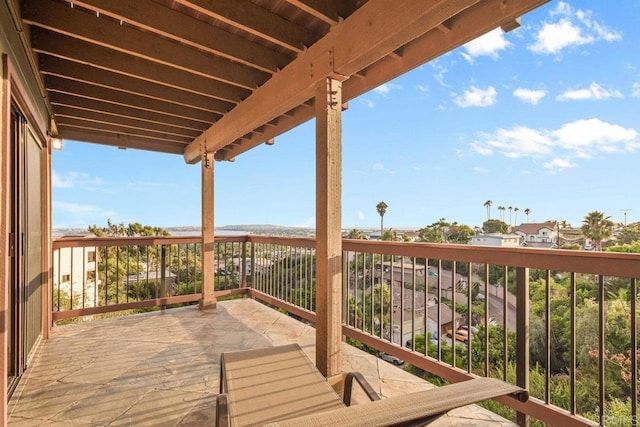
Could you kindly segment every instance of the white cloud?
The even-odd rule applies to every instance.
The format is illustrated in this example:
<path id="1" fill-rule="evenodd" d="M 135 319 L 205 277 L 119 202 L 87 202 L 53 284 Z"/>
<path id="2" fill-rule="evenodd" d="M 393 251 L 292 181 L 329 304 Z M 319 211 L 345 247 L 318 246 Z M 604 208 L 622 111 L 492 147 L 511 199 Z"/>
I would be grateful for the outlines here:
<path id="1" fill-rule="evenodd" d="M 590 44 L 602 40 L 609 42 L 620 40 L 622 37 L 621 33 L 610 29 L 595 20 L 593 16 L 593 12 L 589 10 L 574 10 L 568 3 L 560 1 L 557 7 L 549 14 L 557 20 L 553 22 L 545 22 L 535 37 L 535 42 L 528 48 L 537 53 L 558 55 L 563 49 L 575 46 L 580 46 Z"/>
<path id="2" fill-rule="evenodd" d="M 604 88 L 594 81 L 588 88 L 568 90 L 556 97 L 556 99 L 560 101 L 575 100 L 601 100 L 611 98 L 622 98 L 623 96 L 621 92 L 617 90 L 609 90 Z"/>
<path id="3" fill-rule="evenodd" d="M 550 161 L 542 165 L 551 172 L 549 173 L 555 174 L 566 169 L 572 168 L 576 166 L 576 165 L 568 160 L 559 158 L 555 158 Z"/>
<path id="4" fill-rule="evenodd" d="M 536 129 L 520 126 L 509 129 L 499 129 L 492 133 L 480 133 L 477 140 L 470 144 L 471 150 L 481 155 L 488 156 L 497 153 L 509 158 L 530 158 L 543 160 L 545 167 L 555 172 L 576 166 L 576 159 L 586 159 L 618 152 L 634 152 L 640 149 L 640 135 L 635 129 L 604 122 L 596 118 L 590 118 L 567 123 L 555 130 Z"/>
<path id="5" fill-rule="evenodd" d="M 434 73 L 433 76 L 435 79 L 441 86 L 449 88 L 452 86 L 448 84 L 443 80 L 445 76 L 448 71 L 448 69 L 440 64 L 437 60 L 434 60 L 429 63 L 432 67 L 434 69 Z"/>
<path id="6" fill-rule="evenodd" d="M 474 59 L 480 56 L 488 56 L 494 59 L 499 58 L 499 52 L 511 46 L 510 42 L 505 39 L 504 32 L 499 28 L 498 28 L 485 34 L 469 42 L 462 47 L 467 52 L 463 52 L 462 55 L 466 60 L 472 63 Z"/>
<path id="7" fill-rule="evenodd" d="M 473 170 L 479 173 L 485 174 L 489 173 L 489 170 L 481 167 L 474 167 Z"/>
<path id="8" fill-rule="evenodd" d="M 632 96 L 638 98 L 640 98 L 640 82 L 634 82 L 632 86 Z"/>
<path id="9" fill-rule="evenodd" d="M 87 173 L 71 171 L 67 172 L 63 175 L 58 174 L 56 171 L 52 171 L 52 188 L 80 188 L 89 191 L 107 191 L 104 187 L 106 182 L 100 177 L 92 177 Z"/>
<path id="10" fill-rule="evenodd" d="M 387 83 L 385 83 L 373 89 L 374 92 L 378 94 L 386 96 L 387 95 L 390 93 L 391 89 L 390 85 Z"/>
<path id="11" fill-rule="evenodd" d="M 357 219 L 361 221 L 365 219 L 365 216 L 363 212 L 362 211 L 358 211 L 357 214 Z"/>
<path id="12" fill-rule="evenodd" d="M 377 94 L 382 96 L 386 96 L 390 94 L 392 90 L 396 90 L 401 88 L 401 86 L 397 84 L 389 83 L 385 83 L 373 89 L 373 92 Z"/>
<path id="13" fill-rule="evenodd" d="M 374 163 L 372 167 L 375 170 L 373 171 L 378 171 L 390 174 L 395 174 L 395 171 L 390 169 L 388 169 L 382 164 L 377 162 L 375 163 Z"/>
<path id="14" fill-rule="evenodd" d="M 463 95 L 456 96 L 453 101 L 459 106 L 463 108 L 472 107 L 487 107 L 495 104 L 497 100 L 497 90 L 492 86 L 490 86 L 486 89 L 482 89 L 472 85 L 470 89 L 464 91 Z"/>
<path id="15" fill-rule="evenodd" d="M 563 125 L 560 129 L 556 130 L 553 135 L 557 141 L 558 146 L 575 152 L 581 157 L 590 157 L 594 152 L 611 153 L 621 151 L 625 151 L 632 152 L 640 148 L 640 141 L 637 130 L 630 128 L 624 128 L 620 126 L 604 122 L 596 118 L 580 120 Z"/>
<path id="16" fill-rule="evenodd" d="M 429 92 L 429 87 L 425 85 L 419 84 L 421 85 L 417 85 L 416 87 L 420 92 L 427 93 Z"/>
<path id="17" fill-rule="evenodd" d="M 115 212 L 111 210 L 105 210 L 96 206 L 84 204 L 69 202 L 57 201 L 53 201 L 52 207 L 56 210 L 63 211 L 70 214 L 77 215 L 89 214 L 102 216 L 107 217 L 115 215 Z"/>
<path id="18" fill-rule="evenodd" d="M 534 105 L 536 105 L 549 93 L 545 90 L 536 90 L 524 88 L 517 88 L 513 93 L 513 95 L 522 101 Z"/>

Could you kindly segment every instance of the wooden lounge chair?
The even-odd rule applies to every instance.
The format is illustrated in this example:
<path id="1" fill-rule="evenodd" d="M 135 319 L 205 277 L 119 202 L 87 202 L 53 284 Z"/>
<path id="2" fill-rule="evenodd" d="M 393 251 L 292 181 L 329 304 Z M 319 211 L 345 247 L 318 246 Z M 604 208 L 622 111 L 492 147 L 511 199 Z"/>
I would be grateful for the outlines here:
<path id="1" fill-rule="evenodd" d="M 513 395 L 523 401 L 528 400 L 528 393 L 521 388 L 496 379 L 480 378 L 428 390 L 381 400 L 361 375 L 353 373 L 342 377 L 325 379 L 297 344 L 283 346 L 223 353 L 221 358 L 220 391 L 217 401 L 217 414 L 216 425 L 220 427 L 229 426 L 267 425 L 282 426 L 352 426 L 417 425 L 424 424 L 455 408 L 503 395 Z M 359 405 L 349 406 L 354 378 L 372 402 Z"/>

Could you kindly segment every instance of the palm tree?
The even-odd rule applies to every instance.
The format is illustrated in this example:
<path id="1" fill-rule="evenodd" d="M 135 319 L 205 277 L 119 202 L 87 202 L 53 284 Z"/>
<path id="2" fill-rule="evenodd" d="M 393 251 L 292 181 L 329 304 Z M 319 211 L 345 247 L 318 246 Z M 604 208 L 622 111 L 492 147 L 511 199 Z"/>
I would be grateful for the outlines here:
<path id="1" fill-rule="evenodd" d="M 487 208 L 487 220 L 490 220 L 490 207 L 491 207 L 493 202 L 491 200 L 487 200 L 483 205 L 484 206 Z"/>
<path id="2" fill-rule="evenodd" d="M 501 221 L 505 222 L 504 221 L 504 211 L 507 209 L 503 206 L 498 206 L 498 210 L 500 211 Z"/>
<path id="3" fill-rule="evenodd" d="M 388 206 L 383 200 L 376 205 L 376 209 L 381 218 L 381 227 L 380 232 L 382 238 L 383 230 L 383 218 L 386 212 Z"/>
<path id="4" fill-rule="evenodd" d="M 583 235 L 591 240 L 595 243 L 595 250 L 602 251 L 602 242 L 610 237 L 613 233 L 614 223 L 610 220 L 610 216 L 605 217 L 603 212 L 597 211 L 591 211 L 582 221 L 583 224 L 581 228 Z"/>
<path id="5" fill-rule="evenodd" d="M 527 224 L 529 221 L 529 215 L 531 211 L 529 208 L 526 208 L 524 211 L 524 212 L 527 217 Z"/>
<path id="6" fill-rule="evenodd" d="M 517 224 L 517 214 L 519 210 L 518 206 L 517 208 L 516 206 L 514 209 L 515 215 L 515 217 L 514 224 L 518 225 Z"/>
<path id="7" fill-rule="evenodd" d="M 510 212 L 509 223 L 510 227 L 512 223 L 512 213 L 513 207 L 511 206 L 509 206 L 508 209 Z"/>

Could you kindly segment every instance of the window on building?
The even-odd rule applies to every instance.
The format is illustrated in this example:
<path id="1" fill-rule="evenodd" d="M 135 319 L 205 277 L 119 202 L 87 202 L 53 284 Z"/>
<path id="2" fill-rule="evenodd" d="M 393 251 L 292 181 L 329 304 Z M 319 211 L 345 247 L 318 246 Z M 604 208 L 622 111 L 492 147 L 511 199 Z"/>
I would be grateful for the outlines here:
<path id="1" fill-rule="evenodd" d="M 70 281 L 70 274 L 66 274 L 62 275 L 62 282 L 66 282 Z"/>
<path id="2" fill-rule="evenodd" d="M 96 253 L 95 251 L 91 251 L 87 253 L 87 261 L 90 262 L 95 262 L 96 258 Z"/>
<path id="3" fill-rule="evenodd" d="M 94 281 L 95 279 L 95 270 L 91 270 L 86 272 L 86 280 L 89 281 Z"/>

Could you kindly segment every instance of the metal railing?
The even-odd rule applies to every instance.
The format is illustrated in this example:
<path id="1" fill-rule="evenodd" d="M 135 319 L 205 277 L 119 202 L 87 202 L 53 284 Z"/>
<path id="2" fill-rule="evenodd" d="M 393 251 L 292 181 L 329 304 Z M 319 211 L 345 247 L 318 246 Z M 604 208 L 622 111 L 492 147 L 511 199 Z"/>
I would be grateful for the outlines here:
<path id="1" fill-rule="evenodd" d="M 201 293 L 201 237 L 132 237 L 128 238 L 64 238 L 53 241 L 52 314 L 53 321 L 79 316 L 105 313 L 114 311 L 197 301 Z"/>
<path id="2" fill-rule="evenodd" d="M 640 256 L 634 254 L 434 244 L 343 240 L 343 334 L 372 348 L 392 354 L 405 360 L 418 369 L 451 381 L 461 381 L 475 375 L 498 377 L 528 388 L 533 398 L 525 404 L 506 397 L 498 400 L 519 413 L 519 422 L 525 422 L 525 414 L 552 424 L 588 422 L 586 417 L 604 424 L 629 424 L 637 419 L 638 387 L 638 278 L 640 274 Z M 239 290 L 311 322 L 315 321 L 315 240 L 308 239 L 255 236 L 217 237 L 215 249 L 216 295 L 224 295 L 232 290 Z M 178 243 L 172 240 L 156 239 L 155 244 L 167 247 Z M 111 247 L 114 243 L 103 242 L 96 247 Z M 55 249 L 64 247 L 56 240 Z"/>

